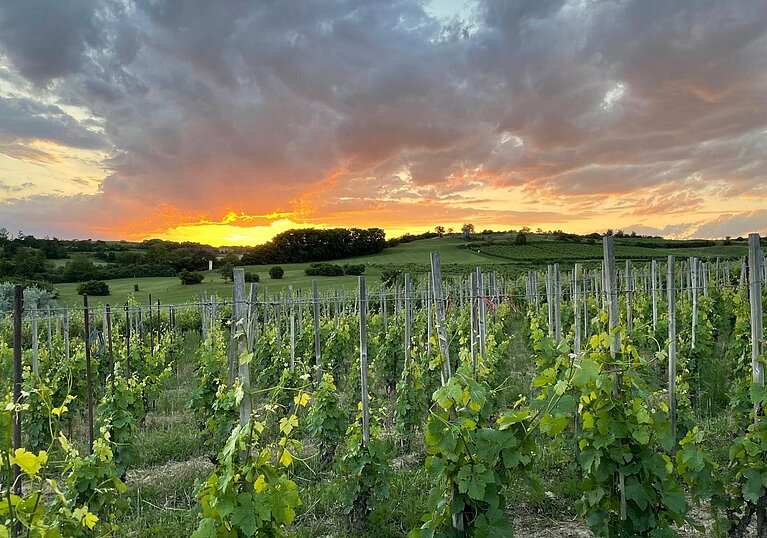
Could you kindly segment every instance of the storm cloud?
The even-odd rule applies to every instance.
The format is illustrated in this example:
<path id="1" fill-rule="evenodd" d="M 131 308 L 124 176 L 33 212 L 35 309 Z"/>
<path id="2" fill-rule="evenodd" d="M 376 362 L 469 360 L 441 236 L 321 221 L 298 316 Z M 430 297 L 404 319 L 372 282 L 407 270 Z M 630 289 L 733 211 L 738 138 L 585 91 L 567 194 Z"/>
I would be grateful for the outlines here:
<path id="1" fill-rule="evenodd" d="M 33 139 L 108 152 L 106 176 L 97 195 L 58 199 L 61 212 L 86 206 L 99 207 L 81 222 L 60 221 L 70 234 L 140 227 L 150 232 L 203 217 L 217 219 L 230 210 L 256 215 L 289 210 L 306 223 L 342 223 L 368 208 L 405 220 L 409 209 L 419 223 L 425 216 L 516 223 L 522 217 L 532 222 L 567 223 L 609 204 L 614 218 L 656 218 L 687 211 L 690 222 L 713 221 L 693 228 L 697 234 L 715 234 L 741 224 L 742 216 L 696 216 L 710 199 L 733 202 L 741 197 L 767 205 L 767 3 L 760 0 L 677 2 L 638 0 L 614 2 L 527 0 L 485 0 L 467 3 L 463 10 L 447 13 L 440 2 L 360 0 L 277 2 L 186 0 L 67 1 L 5 2 L 0 9 L 0 48 L 11 73 L 23 82 L 0 100 L 0 143 L 22 156 L 20 146 Z M 51 193 L 5 202 L 8 215 L 18 218 L 53 209 Z M 484 206 L 477 191 L 521 192 L 514 211 Z M 88 111 L 89 119 L 72 117 L 67 106 Z M 753 213 L 760 227 L 764 213 Z"/>

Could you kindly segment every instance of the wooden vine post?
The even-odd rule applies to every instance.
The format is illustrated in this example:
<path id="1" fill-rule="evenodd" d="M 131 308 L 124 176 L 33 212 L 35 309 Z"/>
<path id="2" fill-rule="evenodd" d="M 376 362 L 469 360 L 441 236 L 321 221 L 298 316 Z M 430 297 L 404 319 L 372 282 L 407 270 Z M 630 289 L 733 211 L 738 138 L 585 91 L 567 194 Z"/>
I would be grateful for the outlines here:
<path id="1" fill-rule="evenodd" d="M 691 348 L 696 350 L 697 342 L 698 309 L 699 287 L 699 278 L 698 259 L 694 257 L 689 259 L 690 275 L 690 279 L 692 291 L 692 307 Z"/>
<path id="2" fill-rule="evenodd" d="M 554 315 L 553 306 L 553 270 L 552 265 L 549 264 L 547 268 L 547 276 L 546 285 L 547 303 L 548 325 L 548 334 L 552 339 L 554 336 L 554 323 L 553 319 Z"/>
<path id="3" fill-rule="evenodd" d="M 554 263 L 553 286 L 553 298 L 554 320 L 554 335 L 557 345 L 561 344 L 562 334 L 561 303 L 562 299 L 562 292 L 561 273 L 559 263 Z"/>
<path id="4" fill-rule="evenodd" d="M 337 287 L 334 290 L 333 308 L 334 320 L 334 326 L 337 331 L 339 326 L 340 315 L 339 311 L 340 305 L 339 291 Z"/>
<path id="5" fill-rule="evenodd" d="M 232 317 L 229 328 L 228 368 L 229 375 L 228 378 L 228 387 L 233 388 L 236 377 L 237 377 L 236 373 L 238 369 L 237 362 L 237 354 L 236 349 L 237 345 L 235 336 L 238 318 L 236 314 L 237 292 L 235 283 L 232 290 Z"/>
<path id="6" fill-rule="evenodd" d="M 257 299 L 257 288 L 256 284 L 251 283 L 249 293 L 247 308 L 247 318 L 248 322 L 247 329 L 247 352 L 251 353 L 253 349 L 258 328 Z"/>
<path id="7" fill-rule="evenodd" d="M 92 454 L 94 441 L 94 406 L 93 397 L 92 374 L 90 346 L 90 320 L 88 300 L 88 295 L 83 293 L 84 317 L 84 332 L 85 348 L 86 370 L 87 398 L 88 433 L 89 447 L 89 454 Z"/>
<path id="8" fill-rule="evenodd" d="M 577 360 L 580 360 L 581 348 L 581 310 L 580 306 L 581 296 L 581 291 L 580 284 L 582 272 L 582 265 L 577 262 L 574 267 L 572 284 L 573 288 L 573 292 L 572 303 L 575 323 L 574 332 L 574 352 Z M 574 432 L 576 461 L 579 457 L 580 453 L 580 448 L 578 440 L 580 425 L 580 419 L 579 406 L 575 405 Z M 576 401 L 580 401 L 579 393 L 576 397 Z"/>
<path id="9" fill-rule="evenodd" d="M 435 313 L 436 317 L 435 326 L 437 334 L 440 353 L 444 359 L 443 366 L 441 373 L 441 381 L 443 386 L 446 385 L 452 376 L 452 371 L 449 356 L 449 346 L 447 334 L 446 319 L 446 309 L 442 282 L 440 256 L 438 252 L 431 252 L 431 271 L 433 279 L 433 294 L 435 305 Z M 452 525 L 454 529 L 460 533 L 459 536 L 463 536 L 465 525 L 463 512 L 452 514 Z M 458 485 L 454 484 L 454 495 L 457 491 Z M 455 418 L 453 409 L 451 411 L 451 418 Z"/>
<path id="10" fill-rule="evenodd" d="M 205 295 L 205 291 L 201 291 L 200 294 L 199 306 L 201 322 L 201 330 L 202 340 L 205 346 L 206 350 L 210 349 L 208 341 L 208 325 L 207 318 L 208 312 Z"/>
<path id="11" fill-rule="evenodd" d="M 290 319 L 289 323 L 290 325 L 289 329 L 290 333 L 290 359 L 289 368 L 292 375 L 295 371 L 295 332 L 296 326 L 295 321 L 295 300 L 294 302 L 292 287 L 289 287 L 289 313 Z"/>
<path id="12" fill-rule="evenodd" d="M 476 272 L 472 272 L 469 279 L 470 295 L 470 347 L 473 369 L 475 373 L 477 366 L 478 344 L 478 314 L 479 292 L 477 284 L 477 277 Z"/>
<path id="13" fill-rule="evenodd" d="M 411 334 L 412 313 L 411 286 L 411 278 L 409 274 L 405 274 L 404 279 L 404 316 L 405 320 L 404 343 L 405 359 L 404 366 L 407 377 L 410 368 L 411 354 L 411 343 L 412 339 Z M 363 301 L 361 297 L 359 301 Z"/>
<path id="14" fill-rule="evenodd" d="M 154 357 L 154 341 L 153 318 L 153 314 L 152 297 L 149 293 L 149 306 L 148 310 L 149 316 L 149 329 L 148 329 L 150 340 L 150 355 Z"/>
<path id="15" fill-rule="evenodd" d="M 625 260 L 625 288 L 626 312 L 627 325 L 626 327 L 627 335 L 630 336 L 633 334 L 633 306 L 632 302 L 633 294 L 632 265 L 631 260 Z"/>
<path id="16" fill-rule="evenodd" d="M 580 263 L 576 263 L 573 272 L 573 292 L 572 303 L 575 323 L 574 332 L 574 353 L 579 356 L 581 352 L 581 308 L 580 310 L 581 294 L 582 266 Z"/>
<path id="17" fill-rule="evenodd" d="M 748 257 L 748 270 L 751 327 L 752 357 L 752 367 L 753 383 L 764 386 L 764 368 L 759 359 L 763 352 L 762 343 L 764 337 L 763 318 L 763 308 L 761 292 L 762 265 L 763 261 L 760 245 L 760 236 L 756 233 L 751 233 L 748 239 L 749 252 Z"/>
<path id="18" fill-rule="evenodd" d="M 126 379 L 131 377 L 131 355 L 130 351 L 131 329 L 130 322 L 129 305 L 126 301 L 124 308 L 125 312 L 126 338 Z"/>
<path id="19" fill-rule="evenodd" d="M 106 330 L 109 361 L 110 375 L 110 381 L 113 394 L 114 392 L 114 379 L 115 375 L 114 366 L 114 360 L 112 336 L 112 324 L 111 309 L 109 304 L 106 304 L 105 308 L 106 316 Z"/>
<path id="20" fill-rule="evenodd" d="M 38 374 L 39 368 L 38 364 L 39 360 L 38 339 L 37 314 L 37 307 L 33 304 L 30 309 L 31 334 L 32 340 L 32 369 L 33 373 Z"/>
<path id="21" fill-rule="evenodd" d="M 51 314 L 51 310 L 49 304 L 46 308 L 47 326 L 47 343 L 48 357 L 50 358 L 52 355 L 52 331 Z"/>
<path id="22" fill-rule="evenodd" d="M 433 284 L 433 278 L 430 270 L 427 275 L 427 286 L 425 291 L 426 297 L 427 325 L 427 340 L 426 347 L 428 360 L 431 360 L 432 354 L 433 317 L 432 304 L 431 300 Z"/>
<path id="23" fill-rule="evenodd" d="M 607 297 L 607 302 L 609 319 L 610 345 L 610 354 L 614 360 L 620 347 L 620 333 L 616 330 L 619 325 L 619 310 L 617 280 L 617 274 L 615 258 L 615 245 L 613 236 L 603 236 L 604 268 L 605 290 Z M 625 491 L 625 478 L 623 473 L 618 470 L 618 478 L 620 493 L 620 516 L 622 520 L 626 520 L 627 516 L 627 503 Z M 621 386 L 621 374 L 619 369 L 615 372 L 616 384 L 616 391 L 619 391 Z"/>
<path id="24" fill-rule="evenodd" d="M 676 408 L 676 375 L 677 365 L 676 318 L 676 289 L 675 260 L 675 256 L 668 256 L 668 263 L 667 286 L 668 308 L 668 387 L 669 409 L 670 420 L 672 437 L 676 446 L 677 417 Z"/>
<path id="25" fill-rule="evenodd" d="M 233 272 L 234 292 L 234 302 L 233 307 L 234 321 L 240 330 L 236 332 L 237 336 L 236 340 L 237 348 L 238 376 L 243 392 L 243 396 L 239 407 L 240 424 L 243 428 L 248 422 L 252 412 L 252 408 L 250 380 L 250 365 L 249 361 L 243 361 L 243 355 L 245 355 L 247 347 L 246 327 L 248 326 L 248 320 L 245 319 L 246 315 L 246 303 L 245 292 L 244 269 L 240 268 L 235 268 Z"/>
<path id="26" fill-rule="evenodd" d="M 477 267 L 477 282 L 479 294 L 477 298 L 478 311 L 479 341 L 479 356 L 483 361 L 486 354 L 486 337 L 487 315 L 487 306 L 486 302 L 487 297 L 485 291 L 486 287 L 485 276 L 480 267 Z"/>
<path id="27" fill-rule="evenodd" d="M 380 303 L 379 307 L 381 311 L 383 319 L 383 331 L 384 335 L 388 332 L 388 324 L 387 301 L 386 292 L 382 287 L 380 290 Z"/>
<path id="28" fill-rule="evenodd" d="M 317 383 L 321 380 L 322 375 L 321 370 L 321 344 L 320 340 L 321 336 L 320 331 L 320 307 L 318 287 L 317 280 L 312 280 L 313 306 L 314 341 L 315 363 L 317 371 Z"/>
<path id="29" fill-rule="evenodd" d="M 276 328 L 277 348 L 280 352 L 282 348 L 282 302 L 281 294 L 278 292 L 275 296 L 276 303 L 275 306 L 275 322 Z"/>
<path id="30" fill-rule="evenodd" d="M 589 281 L 590 275 L 588 272 L 587 268 L 583 267 L 583 289 L 584 293 L 583 298 L 583 335 L 584 339 L 588 339 L 590 336 L 589 302 Z"/>
<path id="31" fill-rule="evenodd" d="M 441 373 L 441 379 L 442 385 L 445 385 L 452 376 L 452 372 L 449 355 L 449 348 L 446 323 L 446 310 L 443 293 L 440 258 L 438 252 L 431 252 L 431 269 L 433 281 L 433 294 L 435 306 L 435 312 L 436 316 L 435 325 L 440 353 L 444 359 L 443 366 Z"/>
<path id="32" fill-rule="evenodd" d="M 370 439 L 370 421 L 369 406 L 368 383 L 367 328 L 367 290 L 364 276 L 358 276 L 359 294 L 359 322 L 360 344 L 360 362 L 361 384 L 362 419 L 363 435 L 363 446 L 367 446 Z"/>
<path id="33" fill-rule="evenodd" d="M 64 341 L 65 357 L 68 363 L 70 357 L 70 352 L 69 329 L 69 323 L 68 308 L 66 305 L 64 309 L 63 330 L 63 337 Z"/>
<path id="34" fill-rule="evenodd" d="M 22 324 L 23 302 L 23 289 L 22 285 L 18 284 L 14 286 L 13 311 L 13 401 L 16 408 L 13 417 L 13 449 L 19 449 L 22 447 L 21 442 L 21 417 L 20 410 L 22 390 Z M 19 478 L 20 472 L 18 465 L 14 465 L 12 472 L 15 495 L 22 496 L 22 484 Z"/>
<path id="35" fill-rule="evenodd" d="M 653 331 L 657 331 L 658 313 L 658 296 L 657 283 L 658 279 L 657 266 L 657 261 L 652 259 L 651 264 L 651 283 L 652 305 L 652 325 Z"/>

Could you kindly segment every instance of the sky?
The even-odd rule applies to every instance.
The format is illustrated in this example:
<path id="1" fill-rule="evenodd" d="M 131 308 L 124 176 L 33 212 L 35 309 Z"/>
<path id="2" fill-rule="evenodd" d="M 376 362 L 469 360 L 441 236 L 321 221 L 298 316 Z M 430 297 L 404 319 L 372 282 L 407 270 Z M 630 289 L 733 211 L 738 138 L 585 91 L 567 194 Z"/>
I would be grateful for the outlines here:
<path id="1" fill-rule="evenodd" d="M 140 240 L 151 237 L 216 244 L 256 244 L 293 227 L 382 227 L 389 236 L 472 223 L 477 230 L 542 229 L 586 233 L 612 228 L 654 235 L 713 238 L 767 232 L 767 3 L 763 0 L 472 0 L 260 0 L 7 0 L 0 3 L 0 228 L 43 236 Z"/>

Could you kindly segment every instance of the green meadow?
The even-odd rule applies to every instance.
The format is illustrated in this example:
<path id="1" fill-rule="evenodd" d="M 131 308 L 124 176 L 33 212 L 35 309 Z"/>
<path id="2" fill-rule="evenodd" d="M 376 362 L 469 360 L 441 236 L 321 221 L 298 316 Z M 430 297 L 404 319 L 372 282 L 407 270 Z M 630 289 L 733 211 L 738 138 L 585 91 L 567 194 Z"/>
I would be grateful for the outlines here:
<path id="1" fill-rule="evenodd" d="M 504 266 L 523 271 L 536 266 L 554 262 L 573 263 L 578 261 L 598 263 L 602 256 L 602 241 L 578 242 L 558 240 L 552 235 L 528 234 L 527 245 L 512 245 L 515 234 L 494 234 L 491 240 L 468 241 L 454 236 L 419 240 L 389 248 L 378 254 L 338 260 L 334 263 L 363 263 L 367 265 L 365 273 L 370 289 L 380 286 L 382 272 L 385 267 L 402 266 L 415 273 L 424 272 L 429 265 L 431 252 L 438 251 L 443 265 L 456 264 L 469 270 L 471 266 Z M 231 293 L 231 282 L 225 281 L 217 270 L 204 272 L 205 280 L 197 285 L 182 285 L 177 277 L 128 278 L 108 280 L 111 295 L 104 297 L 91 297 L 91 304 L 124 304 L 131 293 L 140 303 L 147 303 L 150 293 L 154 303 L 158 300 L 163 304 L 177 304 L 196 301 L 202 293 L 227 298 Z M 704 258 L 739 258 L 748 252 L 745 242 L 734 241 L 726 246 L 719 241 L 713 246 L 687 247 L 673 241 L 648 238 L 616 238 L 616 258 L 640 260 L 664 259 L 669 255 L 684 257 L 694 256 Z M 305 292 L 311 289 L 312 281 L 316 279 L 320 290 L 327 291 L 339 288 L 356 288 L 357 276 L 323 277 L 311 277 L 304 275 L 309 263 L 281 264 L 286 273 L 280 281 L 269 278 L 270 265 L 244 266 L 246 271 L 258 273 L 260 294 L 266 286 L 268 293 L 287 291 L 288 287 Z M 77 283 L 64 283 L 55 285 L 59 292 L 59 302 L 78 306 L 82 300 L 76 293 Z M 654 244 L 653 248 L 641 244 Z"/>

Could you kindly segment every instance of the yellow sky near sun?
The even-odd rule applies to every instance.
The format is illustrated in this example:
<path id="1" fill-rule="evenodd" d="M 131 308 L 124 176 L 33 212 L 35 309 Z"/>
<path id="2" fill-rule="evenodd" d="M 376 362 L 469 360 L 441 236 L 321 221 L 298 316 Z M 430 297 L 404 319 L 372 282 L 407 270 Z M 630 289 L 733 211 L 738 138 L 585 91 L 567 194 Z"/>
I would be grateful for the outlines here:
<path id="1" fill-rule="evenodd" d="M 0 202 L 7 199 L 38 195 L 55 194 L 65 196 L 80 194 L 95 194 L 108 173 L 101 163 L 108 156 L 102 152 L 65 147 L 42 141 L 35 141 L 6 148 L 6 153 L 0 153 L 0 176 L 4 185 L 16 189 L 6 192 L 0 191 Z"/>

